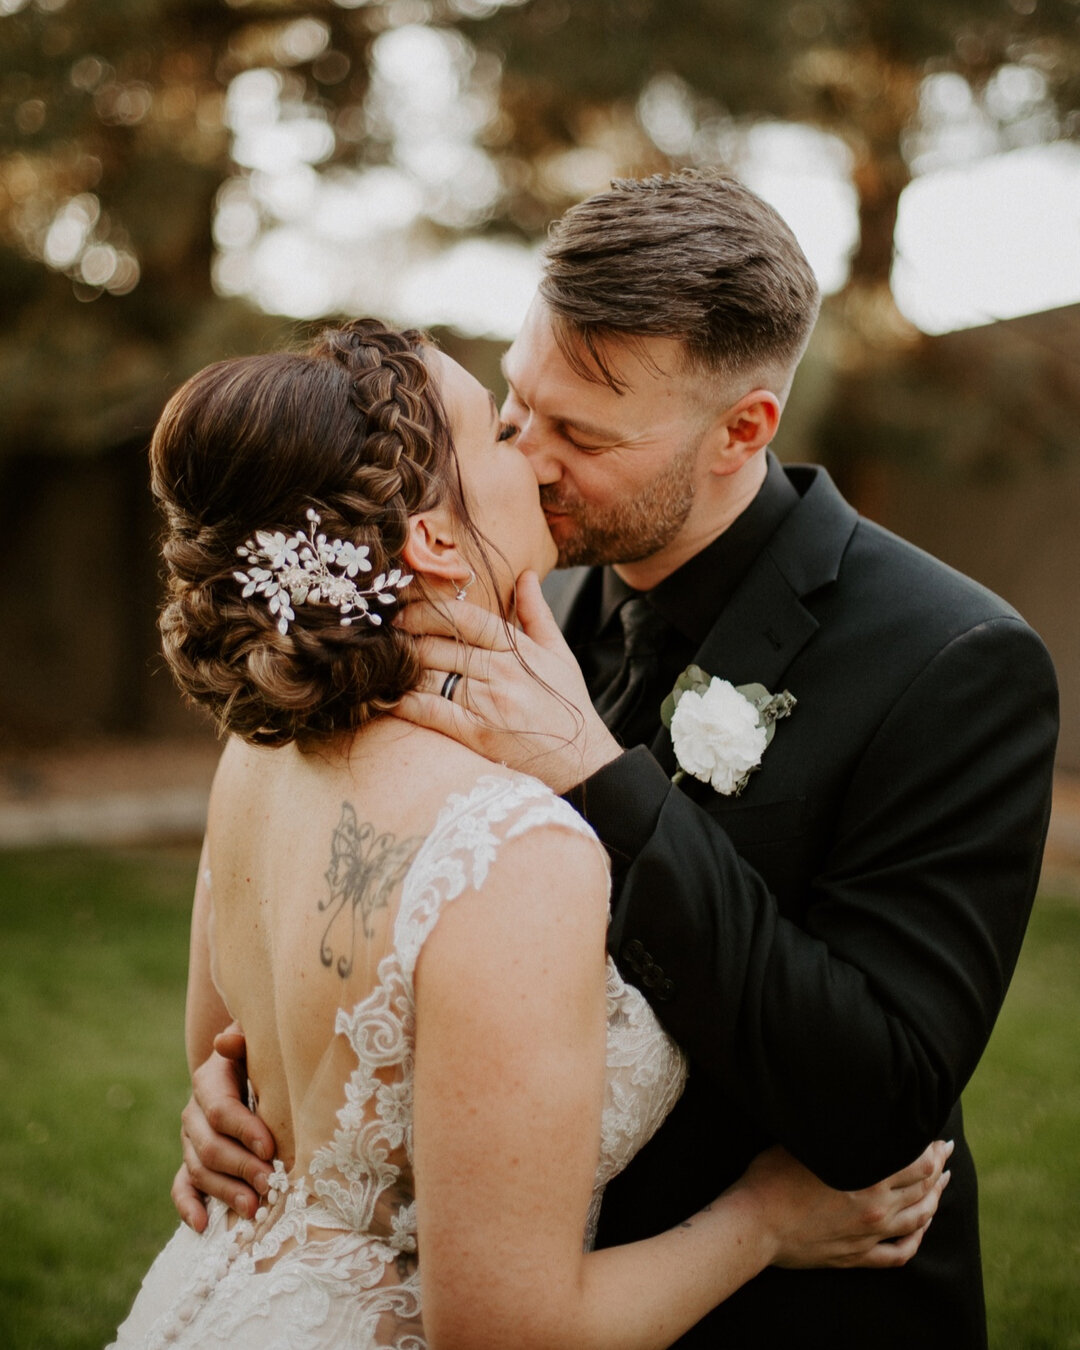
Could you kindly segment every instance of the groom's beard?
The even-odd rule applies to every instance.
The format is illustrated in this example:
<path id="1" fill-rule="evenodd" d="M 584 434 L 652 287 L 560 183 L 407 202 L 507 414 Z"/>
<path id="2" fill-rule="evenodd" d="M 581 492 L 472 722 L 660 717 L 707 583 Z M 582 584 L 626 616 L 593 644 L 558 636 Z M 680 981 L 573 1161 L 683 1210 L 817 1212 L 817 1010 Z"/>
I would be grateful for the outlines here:
<path id="1" fill-rule="evenodd" d="M 541 485 L 540 494 L 543 509 L 564 517 L 553 524 L 552 534 L 558 548 L 558 568 L 637 562 L 658 552 L 675 537 L 688 518 L 694 499 L 694 473 L 699 442 L 693 442 L 677 452 L 670 462 L 633 497 L 604 508 L 575 498 L 562 498 L 559 484 Z"/>

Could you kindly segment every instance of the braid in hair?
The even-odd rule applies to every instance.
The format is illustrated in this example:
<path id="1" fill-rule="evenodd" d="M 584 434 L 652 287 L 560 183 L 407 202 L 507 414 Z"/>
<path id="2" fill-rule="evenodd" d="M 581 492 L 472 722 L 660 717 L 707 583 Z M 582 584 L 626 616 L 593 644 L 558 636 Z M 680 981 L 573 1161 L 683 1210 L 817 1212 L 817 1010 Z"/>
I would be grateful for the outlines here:
<path id="1" fill-rule="evenodd" d="M 284 635 L 260 594 L 244 599 L 235 578 L 237 545 L 259 530 L 295 532 L 312 506 L 322 518 L 321 532 L 366 547 L 375 573 L 400 566 L 410 516 L 449 496 L 454 509 L 464 512 L 447 419 L 421 354 L 425 339 L 416 331 L 397 332 L 367 318 L 323 331 L 305 353 L 242 358 L 208 367 L 180 389 L 163 413 L 151 449 L 154 489 L 167 519 L 163 551 L 169 574 L 169 596 L 160 619 L 165 656 L 184 692 L 213 713 L 221 729 L 266 746 L 316 740 L 358 727 L 395 704 L 420 678 L 414 639 L 391 624 L 342 623 L 331 605 L 300 604 Z"/>

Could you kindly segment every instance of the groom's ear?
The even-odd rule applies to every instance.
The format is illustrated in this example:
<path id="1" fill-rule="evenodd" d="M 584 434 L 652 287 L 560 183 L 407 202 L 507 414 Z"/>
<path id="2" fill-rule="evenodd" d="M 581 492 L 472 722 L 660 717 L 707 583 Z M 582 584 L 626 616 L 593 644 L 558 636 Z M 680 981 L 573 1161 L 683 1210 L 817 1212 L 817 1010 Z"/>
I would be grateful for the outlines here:
<path id="1" fill-rule="evenodd" d="M 710 472 L 717 476 L 725 476 L 736 472 L 757 452 L 770 444 L 774 437 L 780 420 L 781 404 L 776 394 L 765 388 L 756 388 L 745 395 L 723 413 L 719 414 L 706 434 L 705 446 L 710 459 Z"/>
<path id="2" fill-rule="evenodd" d="M 408 523 L 408 536 L 401 556 L 412 572 L 419 575 L 456 582 L 467 571 L 456 543 L 452 517 L 445 507 L 440 506 L 410 517 Z"/>

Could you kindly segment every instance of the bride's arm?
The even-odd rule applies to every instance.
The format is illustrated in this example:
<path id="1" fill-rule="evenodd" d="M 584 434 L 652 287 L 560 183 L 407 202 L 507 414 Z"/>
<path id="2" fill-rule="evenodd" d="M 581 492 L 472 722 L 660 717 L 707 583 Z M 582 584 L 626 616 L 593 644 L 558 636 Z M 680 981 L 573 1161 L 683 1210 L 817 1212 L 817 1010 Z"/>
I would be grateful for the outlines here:
<path id="1" fill-rule="evenodd" d="M 581 1248 L 598 1149 L 605 1051 L 604 951 L 607 889 L 603 864 L 589 840 L 541 828 L 503 846 L 484 886 L 447 906 L 421 954 L 416 981 L 415 1153 L 425 1332 L 434 1350 L 515 1346 L 525 1350 L 653 1350 L 670 1344 L 717 1303 L 770 1263 L 899 1264 L 914 1250 L 939 1191 L 940 1160 L 918 1165 L 904 1182 L 853 1198 L 828 1190 L 778 1150 L 761 1158 L 739 1183 L 685 1225 L 640 1243 L 585 1255 Z M 915 1230 L 907 1244 L 875 1248 L 878 1237 Z"/>
<path id="2" fill-rule="evenodd" d="M 218 991 L 212 977 L 210 920 L 211 897 L 208 879 L 208 836 L 203 846 L 193 904 L 185 1019 L 186 1053 L 194 1091 L 182 1114 L 183 1161 L 171 1187 L 172 1200 L 182 1220 L 196 1231 L 202 1231 L 208 1219 L 203 1196 L 215 1195 L 241 1214 L 252 1217 L 266 1189 L 266 1160 L 273 1156 L 273 1138 L 263 1122 L 247 1109 L 242 1098 L 244 1053 L 243 1039 Z M 213 1103 L 208 1113 L 202 1103 Z"/>
<path id="3" fill-rule="evenodd" d="M 210 948 L 210 924 L 211 902 L 208 878 L 209 842 L 208 837 L 204 841 L 199 866 L 192 911 L 188 976 L 185 1013 L 185 1043 L 189 1070 L 192 1074 L 213 1054 L 215 1037 L 229 1025 L 232 1019 L 213 981 Z"/>

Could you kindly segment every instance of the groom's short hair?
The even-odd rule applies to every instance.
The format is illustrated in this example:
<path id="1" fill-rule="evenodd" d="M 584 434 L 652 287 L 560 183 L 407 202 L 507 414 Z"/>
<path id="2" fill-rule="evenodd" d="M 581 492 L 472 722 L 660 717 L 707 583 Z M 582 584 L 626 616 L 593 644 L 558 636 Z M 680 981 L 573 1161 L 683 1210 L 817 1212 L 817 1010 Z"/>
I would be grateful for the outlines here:
<path id="1" fill-rule="evenodd" d="M 791 229 L 773 208 L 731 176 L 709 171 L 685 171 L 677 174 L 614 181 L 609 192 L 598 194 L 570 209 L 552 227 L 546 248 L 540 292 L 552 316 L 562 352 L 580 375 L 620 388 L 603 351 L 606 341 L 659 336 L 681 340 L 691 372 L 724 378 L 750 371 L 792 372 L 805 348 L 818 313 L 820 295 L 815 276 Z"/>

